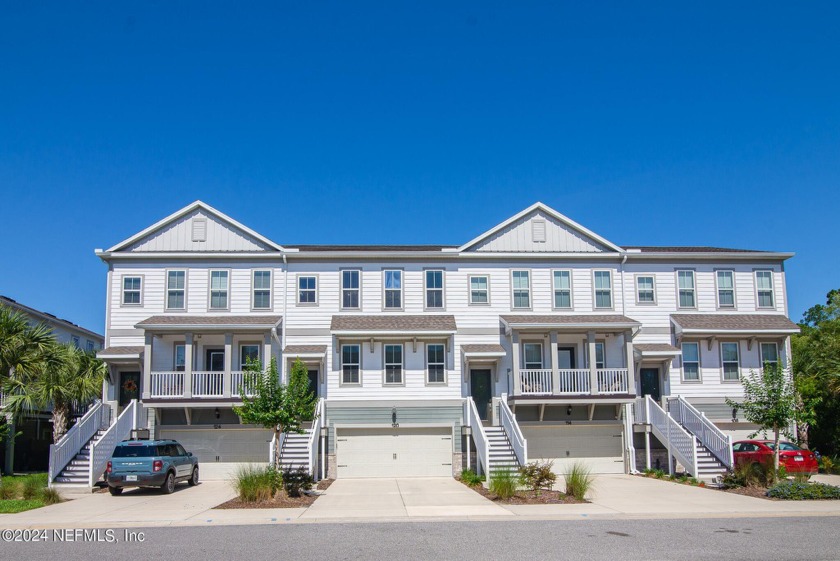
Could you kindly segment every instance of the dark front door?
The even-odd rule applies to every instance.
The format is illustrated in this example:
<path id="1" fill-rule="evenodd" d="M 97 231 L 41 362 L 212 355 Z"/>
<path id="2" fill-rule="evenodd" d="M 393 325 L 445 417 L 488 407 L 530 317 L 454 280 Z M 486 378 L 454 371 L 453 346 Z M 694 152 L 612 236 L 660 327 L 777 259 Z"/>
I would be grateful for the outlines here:
<path id="1" fill-rule="evenodd" d="M 219 372 L 224 371 L 224 350 L 218 349 L 206 349 L 206 357 L 205 367 L 207 371 Z"/>
<path id="2" fill-rule="evenodd" d="M 471 384 L 471 396 L 475 403 L 479 416 L 483 420 L 489 419 L 489 407 L 492 399 L 491 378 L 491 370 L 471 370 L 470 374 Z"/>
<path id="3" fill-rule="evenodd" d="M 575 347 L 558 347 L 558 365 L 559 369 L 575 369 Z"/>
<path id="4" fill-rule="evenodd" d="M 661 398 L 661 393 L 659 377 L 659 369 L 655 368 L 643 368 L 640 370 L 641 392 L 643 396 L 650 395 L 655 401 L 659 402 Z"/>
<path id="5" fill-rule="evenodd" d="M 319 394 L 318 388 L 319 388 L 319 370 L 308 370 L 309 385 L 309 389 L 314 395 L 318 396 Z"/>
<path id="6" fill-rule="evenodd" d="M 140 372 L 120 372 L 119 377 L 119 388 L 118 403 L 121 408 L 128 405 L 132 399 L 139 399 L 140 395 L 140 383 L 141 377 Z"/>

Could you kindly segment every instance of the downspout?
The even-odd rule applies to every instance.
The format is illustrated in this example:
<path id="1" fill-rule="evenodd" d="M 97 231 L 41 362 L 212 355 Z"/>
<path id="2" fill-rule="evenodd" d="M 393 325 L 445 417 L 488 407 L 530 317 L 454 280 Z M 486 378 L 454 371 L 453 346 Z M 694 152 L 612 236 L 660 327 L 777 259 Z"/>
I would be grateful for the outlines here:
<path id="1" fill-rule="evenodd" d="M 283 359 L 283 352 L 285 348 L 287 327 L 287 293 L 288 271 L 287 257 L 284 252 L 282 256 L 284 265 L 283 270 L 284 277 L 283 290 L 283 305 L 282 336 L 282 340 L 279 341 L 280 347 L 281 369 L 280 367 L 281 376 L 281 380 L 286 380 L 285 366 L 285 362 Z"/>
<path id="2" fill-rule="evenodd" d="M 624 253 L 622 260 L 620 264 L 620 270 L 622 293 L 622 315 L 626 315 L 626 306 L 625 302 L 626 296 L 626 292 L 624 272 L 624 266 L 628 258 L 627 253 Z"/>

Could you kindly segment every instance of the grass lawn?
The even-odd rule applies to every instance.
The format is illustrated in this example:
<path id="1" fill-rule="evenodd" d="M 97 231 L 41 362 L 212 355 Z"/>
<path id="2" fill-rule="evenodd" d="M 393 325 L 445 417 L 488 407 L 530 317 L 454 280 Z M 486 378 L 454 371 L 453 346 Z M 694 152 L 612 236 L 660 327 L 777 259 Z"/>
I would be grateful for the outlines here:
<path id="1" fill-rule="evenodd" d="M 28 500 L 16 499 L 9 500 L 0 500 L 0 514 L 8 514 L 17 513 L 45 506 L 44 501 L 39 499 Z"/>
<path id="2" fill-rule="evenodd" d="M 60 501 L 60 498 L 56 492 L 47 489 L 47 473 L 36 473 L 17 476 L 3 476 L 0 480 L 0 513 L 16 513 L 37 508 Z"/>

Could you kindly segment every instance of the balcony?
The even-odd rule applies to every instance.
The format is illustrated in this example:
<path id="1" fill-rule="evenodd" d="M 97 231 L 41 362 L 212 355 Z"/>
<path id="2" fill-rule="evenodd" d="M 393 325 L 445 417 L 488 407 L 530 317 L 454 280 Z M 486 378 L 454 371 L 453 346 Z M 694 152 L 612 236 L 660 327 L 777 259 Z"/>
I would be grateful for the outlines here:
<path id="1" fill-rule="evenodd" d="M 595 395 L 626 395 L 630 393 L 629 372 L 627 368 L 598 368 L 596 372 L 596 388 L 593 392 L 591 372 L 589 369 L 559 369 L 555 377 L 553 369 L 524 369 L 519 371 L 519 384 L 520 390 L 517 395 L 526 396 L 576 396 Z"/>
<path id="2" fill-rule="evenodd" d="M 255 382 L 254 378 L 259 373 L 239 371 L 232 371 L 228 373 L 219 371 L 194 371 L 190 372 L 178 371 L 151 371 L 149 396 L 153 399 L 229 398 L 241 397 L 243 391 L 246 396 L 253 396 Z M 188 388 L 186 381 L 190 382 Z"/>

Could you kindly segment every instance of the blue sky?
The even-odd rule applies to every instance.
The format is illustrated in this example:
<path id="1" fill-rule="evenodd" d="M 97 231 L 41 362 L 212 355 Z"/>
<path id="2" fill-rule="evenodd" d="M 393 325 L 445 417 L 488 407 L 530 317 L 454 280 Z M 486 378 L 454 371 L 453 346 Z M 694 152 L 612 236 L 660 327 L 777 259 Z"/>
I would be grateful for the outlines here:
<path id="1" fill-rule="evenodd" d="M 836 224 L 840 176 L 840 44 L 838 3 L 729 2 L 725 3 L 589 3 L 229 2 L 16 2 L 0 0 L 0 189 L 3 223 L 0 246 L 0 293 L 99 331 L 103 330 L 106 269 L 92 250 L 112 245 L 198 198 L 280 243 L 462 243 L 539 199 L 617 244 L 717 245 L 797 252 L 786 268 L 793 319 L 840 284 L 840 239 Z"/>

